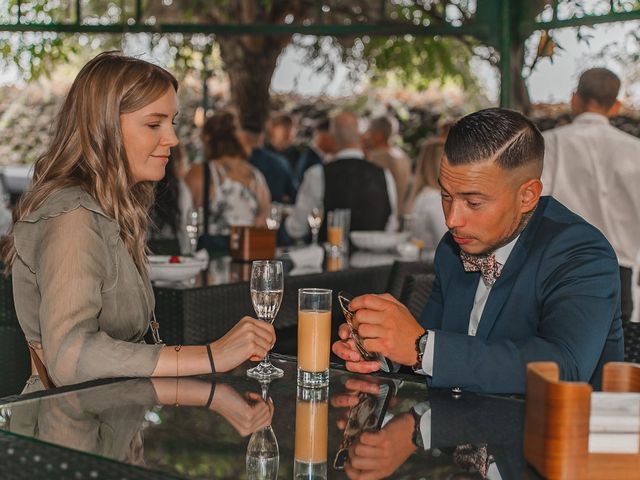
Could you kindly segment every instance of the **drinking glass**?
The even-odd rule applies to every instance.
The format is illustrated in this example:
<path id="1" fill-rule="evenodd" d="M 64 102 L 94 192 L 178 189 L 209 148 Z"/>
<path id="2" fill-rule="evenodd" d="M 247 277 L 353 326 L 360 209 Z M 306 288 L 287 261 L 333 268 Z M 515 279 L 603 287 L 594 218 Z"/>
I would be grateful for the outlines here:
<path id="1" fill-rule="evenodd" d="M 318 236 L 320 228 L 322 224 L 323 218 L 323 208 L 313 208 L 311 212 L 308 215 L 307 220 L 311 230 L 312 234 L 312 244 L 317 245 L 318 243 Z"/>
<path id="2" fill-rule="evenodd" d="M 266 224 L 268 229 L 272 230 L 276 230 L 280 227 L 282 219 L 282 211 L 283 209 L 281 204 L 277 203 L 272 203 L 269 210 L 269 213 L 266 219 Z"/>
<path id="3" fill-rule="evenodd" d="M 331 310 L 332 290 L 311 288 L 304 288 L 298 290 L 298 355 L 297 382 L 298 386 L 315 388 L 328 386 L 329 381 L 329 363 L 331 328 Z"/>
<path id="4" fill-rule="evenodd" d="M 267 261 L 254 261 L 252 265 L 250 283 L 250 292 L 253 305 L 256 314 L 259 319 L 272 324 L 278 312 L 282 300 L 284 284 L 283 281 L 283 269 L 282 262 L 269 260 Z M 283 370 L 272 365 L 269 361 L 269 355 L 268 351 L 261 363 L 247 371 L 247 376 L 261 380 L 265 380 L 282 377 L 284 374 Z"/>
<path id="5" fill-rule="evenodd" d="M 187 220 L 186 229 L 187 237 L 189 241 L 190 251 L 191 255 L 194 255 L 196 251 L 198 239 L 201 228 L 201 218 L 200 209 L 196 208 L 191 208 L 187 213 Z"/>
<path id="6" fill-rule="evenodd" d="M 298 387 L 296 402 L 296 409 L 294 463 L 294 480 L 319 480 L 327 478 L 328 420 L 328 387 L 319 389 L 315 388 L 311 389 Z"/>
<path id="7" fill-rule="evenodd" d="M 278 477 L 279 461 L 279 450 L 277 441 L 274 431 L 270 425 L 263 429 L 253 433 L 250 438 L 247 448 L 246 461 L 247 478 L 250 480 L 274 480 Z"/>
<path id="8" fill-rule="evenodd" d="M 349 231 L 350 227 L 350 209 L 336 209 L 329 212 L 327 218 L 327 239 L 332 251 L 346 252 L 348 244 Z"/>

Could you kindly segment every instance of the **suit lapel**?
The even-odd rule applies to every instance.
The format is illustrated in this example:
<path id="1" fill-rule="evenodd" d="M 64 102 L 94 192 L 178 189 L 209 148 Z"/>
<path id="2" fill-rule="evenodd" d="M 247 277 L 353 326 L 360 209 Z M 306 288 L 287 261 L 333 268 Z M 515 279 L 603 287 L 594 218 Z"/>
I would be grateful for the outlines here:
<path id="1" fill-rule="evenodd" d="M 480 320 L 476 336 L 483 339 L 487 338 L 506 302 L 512 290 L 518 275 L 526 261 L 536 232 L 542 218 L 548 202 L 548 197 L 543 197 L 539 202 L 535 212 L 529 223 L 521 234 L 506 262 L 502 270 L 501 275 L 496 281 L 492 287 Z"/>

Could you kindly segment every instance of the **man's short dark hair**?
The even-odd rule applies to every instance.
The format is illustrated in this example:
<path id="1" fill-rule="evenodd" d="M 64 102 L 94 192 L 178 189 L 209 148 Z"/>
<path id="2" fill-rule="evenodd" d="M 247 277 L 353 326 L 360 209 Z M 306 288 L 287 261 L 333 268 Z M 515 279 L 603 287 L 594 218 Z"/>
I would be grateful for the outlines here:
<path id="1" fill-rule="evenodd" d="M 535 125 L 523 115 L 515 111 L 498 108 L 489 108 L 472 113 L 462 118 L 451 127 L 444 148 L 447 161 L 450 165 L 461 165 L 482 162 L 492 159 L 502 168 L 509 170 L 536 163 L 542 165 L 544 154 L 544 139 Z"/>
<path id="2" fill-rule="evenodd" d="M 580 77 L 577 89 L 577 93 L 584 102 L 593 101 L 603 108 L 610 109 L 616 101 L 619 91 L 621 83 L 619 78 L 612 72 L 605 68 L 594 68 L 584 71 Z"/>

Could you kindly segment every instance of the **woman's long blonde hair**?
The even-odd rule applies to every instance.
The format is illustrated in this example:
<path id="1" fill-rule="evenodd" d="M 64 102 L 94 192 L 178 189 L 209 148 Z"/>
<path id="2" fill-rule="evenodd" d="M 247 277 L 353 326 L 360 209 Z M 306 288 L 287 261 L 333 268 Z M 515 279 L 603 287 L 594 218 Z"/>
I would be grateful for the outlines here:
<path id="1" fill-rule="evenodd" d="M 64 188 L 75 186 L 82 188 L 96 200 L 104 212 L 118 223 L 122 241 L 130 253 L 139 271 L 146 276 L 146 259 L 145 244 L 149 209 L 154 201 L 154 186 L 152 182 L 135 182 L 130 169 L 123 142 L 120 115 L 137 111 L 161 97 L 170 87 L 177 91 L 177 81 L 169 72 L 148 62 L 111 52 L 105 52 L 95 57 L 84 66 L 73 83 L 58 115 L 50 148 L 35 163 L 31 189 L 23 195 L 13 212 L 14 224 L 39 208 L 50 195 Z M 12 228 L 2 243 L 0 253 L 8 272 L 14 262 L 16 253 Z"/>
<path id="2" fill-rule="evenodd" d="M 409 208 L 411 208 L 415 202 L 416 197 L 420 194 L 424 187 L 428 186 L 439 190 L 440 188 L 438 181 L 441 158 L 444 152 L 444 147 L 445 139 L 441 137 L 433 137 L 424 141 L 421 147 L 417 158 L 413 184 L 409 202 Z"/>

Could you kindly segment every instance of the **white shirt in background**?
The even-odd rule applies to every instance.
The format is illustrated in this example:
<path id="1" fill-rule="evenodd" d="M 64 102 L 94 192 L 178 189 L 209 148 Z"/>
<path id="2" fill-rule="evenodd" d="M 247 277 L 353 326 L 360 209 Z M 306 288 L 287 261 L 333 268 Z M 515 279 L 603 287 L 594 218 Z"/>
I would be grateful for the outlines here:
<path id="1" fill-rule="evenodd" d="M 441 192 L 437 189 L 427 186 L 425 186 L 416 197 L 412 210 L 413 220 L 413 237 L 423 241 L 427 250 L 434 250 L 444 235 L 448 231 L 442 207 Z"/>
<path id="2" fill-rule="evenodd" d="M 319 164 L 311 167 L 306 171 L 296 197 L 295 205 L 292 212 L 285 220 L 285 228 L 288 235 L 293 238 L 303 238 L 309 231 L 308 216 L 314 208 L 323 208 L 325 184 L 324 179 L 324 166 Z M 385 179 L 391 210 L 385 229 L 387 231 L 397 231 L 398 227 L 397 212 L 397 197 L 395 183 L 392 174 L 384 168 Z M 358 149 L 346 149 L 339 151 L 333 158 L 332 162 L 344 158 L 355 158 L 364 159 L 364 153 Z"/>
<path id="3" fill-rule="evenodd" d="M 575 118 L 573 123 L 543 132 L 545 143 L 545 154 L 542 181 L 544 185 L 543 194 L 551 195 L 600 230 L 613 246 L 621 266 L 632 268 L 636 264 L 640 248 L 640 140 L 610 125 L 608 118 L 597 113 L 583 113 Z"/>

